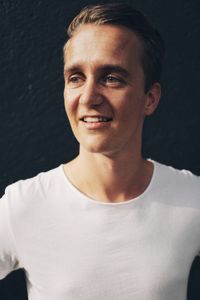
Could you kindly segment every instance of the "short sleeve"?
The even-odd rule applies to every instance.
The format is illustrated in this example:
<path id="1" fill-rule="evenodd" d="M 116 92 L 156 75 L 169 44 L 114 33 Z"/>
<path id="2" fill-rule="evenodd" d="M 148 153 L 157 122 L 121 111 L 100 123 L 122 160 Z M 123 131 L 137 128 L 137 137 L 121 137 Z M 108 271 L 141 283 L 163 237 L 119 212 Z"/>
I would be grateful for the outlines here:
<path id="1" fill-rule="evenodd" d="M 14 238 L 11 227 L 10 228 L 9 215 L 8 203 L 7 199 L 6 194 L 0 199 L 0 279 L 2 279 L 7 276 L 10 272 L 18 268 L 19 268 L 19 264 L 15 247 Z"/>

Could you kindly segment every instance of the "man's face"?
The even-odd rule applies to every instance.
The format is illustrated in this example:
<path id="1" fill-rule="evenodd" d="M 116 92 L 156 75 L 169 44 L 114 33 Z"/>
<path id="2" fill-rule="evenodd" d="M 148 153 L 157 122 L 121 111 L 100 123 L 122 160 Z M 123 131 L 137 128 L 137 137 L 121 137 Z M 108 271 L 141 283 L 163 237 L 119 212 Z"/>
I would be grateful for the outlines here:
<path id="1" fill-rule="evenodd" d="M 145 79 L 140 57 L 141 49 L 141 44 L 139 39 L 132 31 L 120 26 L 87 24 L 80 27 L 68 43 L 65 50 L 65 64 L 64 68 L 65 84 L 64 95 L 65 107 L 73 132 L 82 147 L 87 151 L 96 153 L 113 154 L 128 148 L 132 149 L 140 147 L 141 136 L 144 117 L 152 113 L 156 106 L 153 92 L 144 93 Z"/>

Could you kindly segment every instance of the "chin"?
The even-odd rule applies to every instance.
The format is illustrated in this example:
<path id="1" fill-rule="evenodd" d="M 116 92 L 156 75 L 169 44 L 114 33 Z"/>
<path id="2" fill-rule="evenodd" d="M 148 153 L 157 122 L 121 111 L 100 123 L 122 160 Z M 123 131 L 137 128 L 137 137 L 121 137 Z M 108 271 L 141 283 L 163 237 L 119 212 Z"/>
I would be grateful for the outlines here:
<path id="1" fill-rule="evenodd" d="M 82 148 L 84 148 L 87 152 L 94 153 L 100 153 L 98 154 L 106 152 L 109 150 L 105 148 L 107 147 L 99 147 L 95 145 L 96 146 L 82 146 Z"/>
<path id="2" fill-rule="evenodd" d="M 97 136 L 92 135 L 94 136 L 82 136 L 81 138 L 77 138 L 78 141 L 80 145 L 80 147 L 84 149 L 85 151 L 93 153 L 102 153 L 108 151 L 110 147 L 110 139 L 106 137 L 102 138 L 103 137 L 95 135 Z"/>
<path id="3" fill-rule="evenodd" d="M 80 143 L 81 148 L 83 149 L 87 152 L 91 153 L 95 153 L 98 154 L 96 153 L 103 154 L 111 151 L 110 150 L 109 148 L 108 150 L 108 143 Z"/>

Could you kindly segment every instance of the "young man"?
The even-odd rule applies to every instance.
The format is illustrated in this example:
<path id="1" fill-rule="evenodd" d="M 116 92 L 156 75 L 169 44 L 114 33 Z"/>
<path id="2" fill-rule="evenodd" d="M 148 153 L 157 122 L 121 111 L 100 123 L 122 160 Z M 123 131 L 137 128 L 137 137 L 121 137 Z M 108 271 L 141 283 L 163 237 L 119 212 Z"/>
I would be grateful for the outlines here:
<path id="1" fill-rule="evenodd" d="M 5 194 L 0 202 L 0 273 L 1 279 L 14 269 L 24 268 L 27 279 L 29 299 L 34 300 L 90 299 L 101 300 L 148 300 L 186 300 L 188 275 L 193 260 L 200 250 L 200 179 L 186 171 L 179 171 L 150 160 L 145 160 L 141 154 L 141 140 L 144 118 L 154 112 L 160 100 L 160 79 L 161 65 L 164 49 L 161 37 L 141 13 L 124 4 L 106 4 L 86 8 L 75 18 L 68 29 L 69 39 L 64 48 L 65 107 L 74 134 L 80 144 L 80 154 L 72 161 L 47 172 L 38 174 L 36 177 L 18 182 L 6 188 Z"/>

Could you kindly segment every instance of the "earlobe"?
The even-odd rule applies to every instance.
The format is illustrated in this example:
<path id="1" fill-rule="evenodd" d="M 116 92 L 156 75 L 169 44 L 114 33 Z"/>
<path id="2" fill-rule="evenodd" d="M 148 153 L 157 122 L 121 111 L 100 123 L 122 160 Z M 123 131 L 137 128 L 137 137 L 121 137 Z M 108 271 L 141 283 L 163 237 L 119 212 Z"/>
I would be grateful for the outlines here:
<path id="1" fill-rule="evenodd" d="M 151 88 L 147 93 L 146 105 L 145 106 L 145 111 L 144 111 L 146 116 L 148 116 L 152 114 L 156 109 L 159 103 L 161 95 L 161 87 L 159 83 L 157 82 L 153 84 Z"/>

